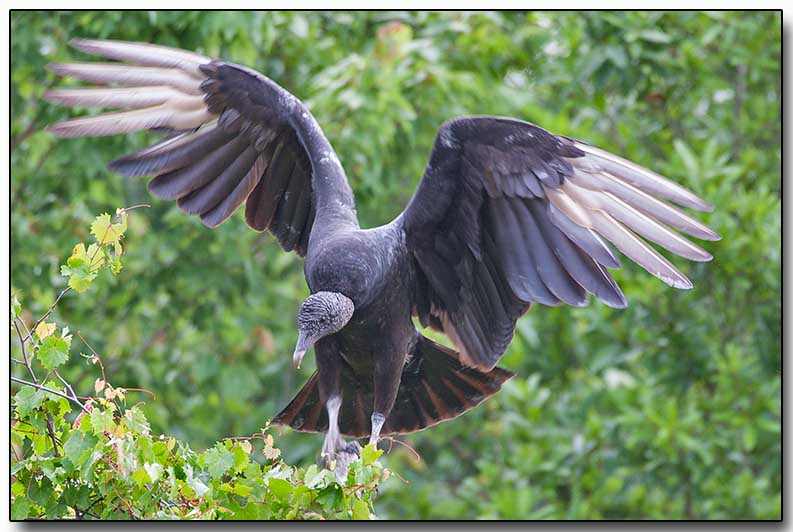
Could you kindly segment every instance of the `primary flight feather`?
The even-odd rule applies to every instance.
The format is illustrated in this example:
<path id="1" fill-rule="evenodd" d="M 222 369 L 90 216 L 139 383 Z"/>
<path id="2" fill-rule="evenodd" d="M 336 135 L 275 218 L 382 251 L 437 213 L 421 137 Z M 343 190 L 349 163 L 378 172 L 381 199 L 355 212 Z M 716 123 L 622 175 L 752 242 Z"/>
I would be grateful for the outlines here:
<path id="1" fill-rule="evenodd" d="M 626 307 L 625 297 L 607 270 L 621 265 L 609 243 L 657 278 L 675 288 L 689 289 L 693 284 L 647 240 L 672 253 L 694 261 L 709 261 L 712 255 L 680 234 L 715 241 L 719 235 L 674 205 L 708 212 L 712 208 L 691 192 L 646 168 L 580 141 L 553 134 L 533 124 L 510 118 L 482 116 L 454 118 L 440 126 L 423 178 L 406 209 L 392 223 L 373 229 L 361 229 L 344 169 L 311 113 L 301 102 L 270 79 L 250 69 L 183 50 L 143 43 L 77 39 L 70 43 L 80 51 L 115 61 L 49 65 L 54 73 L 94 83 L 97 87 L 51 90 L 44 98 L 65 106 L 117 108 L 115 112 L 72 119 L 48 127 L 52 133 L 65 137 L 112 135 L 150 129 L 168 132 L 166 140 L 111 162 L 110 169 L 128 176 L 152 175 L 148 190 L 215 228 L 245 203 L 245 222 L 256 231 L 271 231 L 284 249 L 306 257 L 305 272 L 311 295 L 300 308 L 294 362 L 298 366 L 309 347 L 315 350 L 318 371 L 273 422 L 300 430 L 326 432 L 323 452 L 331 459 L 357 453 L 357 442 L 345 443 L 342 434 L 377 442 L 380 435 L 413 432 L 455 417 L 495 393 L 512 373 L 496 366 L 514 335 L 515 322 L 533 303 L 585 305 L 590 293 L 611 307 Z M 453 351 L 422 336 L 413 325 L 412 317 L 446 334 L 457 349 Z"/>

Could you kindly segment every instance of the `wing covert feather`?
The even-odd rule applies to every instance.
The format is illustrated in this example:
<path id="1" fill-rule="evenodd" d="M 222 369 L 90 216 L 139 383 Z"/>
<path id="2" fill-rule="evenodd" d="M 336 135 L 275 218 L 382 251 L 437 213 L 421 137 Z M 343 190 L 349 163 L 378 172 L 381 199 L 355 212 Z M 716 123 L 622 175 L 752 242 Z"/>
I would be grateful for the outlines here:
<path id="1" fill-rule="evenodd" d="M 578 306 L 586 304 L 588 292 L 615 309 L 627 306 L 626 298 L 606 268 L 620 268 L 620 263 L 607 241 L 654 276 L 675 288 L 691 288 L 690 281 L 642 237 L 677 255 L 696 261 L 710 261 L 711 255 L 673 229 L 704 240 L 718 240 L 718 234 L 664 199 L 698 211 L 712 208 L 688 190 L 659 175 L 622 158 L 576 140 L 552 134 L 528 122 L 502 117 L 465 117 L 449 121 L 440 128 L 423 178 L 401 218 L 408 248 L 415 259 L 418 280 L 413 290 L 414 308 L 421 322 L 441 329 L 453 340 L 465 363 L 485 370 L 493 368 L 510 343 L 517 318 L 534 302 L 550 305 L 567 304 Z"/>
<path id="2" fill-rule="evenodd" d="M 144 149 L 111 162 L 110 169 L 128 176 L 152 175 L 149 190 L 161 199 L 175 200 L 183 211 L 200 217 L 205 226 L 216 227 L 246 203 L 246 222 L 255 230 L 272 232 L 284 249 L 304 255 L 317 211 L 331 219 L 357 226 L 353 197 L 343 170 L 330 145 L 310 113 L 300 101 L 271 80 L 253 70 L 191 52 L 151 44 L 120 41 L 76 39 L 69 43 L 80 51 L 118 62 L 59 63 L 48 66 L 54 73 L 93 83 L 97 86 L 50 90 L 44 97 L 51 102 L 72 107 L 113 107 L 120 111 L 71 119 L 49 126 L 48 131 L 63 137 L 112 135 L 147 130 L 168 130 L 174 135 Z M 312 178 L 320 170 L 323 180 Z"/>

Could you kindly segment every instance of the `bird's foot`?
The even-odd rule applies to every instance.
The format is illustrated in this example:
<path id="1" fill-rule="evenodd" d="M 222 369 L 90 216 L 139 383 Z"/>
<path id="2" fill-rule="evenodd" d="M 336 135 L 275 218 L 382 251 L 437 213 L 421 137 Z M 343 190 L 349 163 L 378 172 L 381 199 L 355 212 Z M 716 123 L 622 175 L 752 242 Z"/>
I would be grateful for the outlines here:
<path id="1" fill-rule="evenodd" d="M 360 445 L 357 441 L 353 440 L 349 442 L 345 442 L 342 438 L 338 438 L 337 440 L 331 443 L 327 442 L 323 446 L 323 451 L 322 456 L 325 468 L 333 468 L 336 479 L 339 484 L 344 484 L 346 481 L 349 464 L 359 457 L 362 449 Z"/>

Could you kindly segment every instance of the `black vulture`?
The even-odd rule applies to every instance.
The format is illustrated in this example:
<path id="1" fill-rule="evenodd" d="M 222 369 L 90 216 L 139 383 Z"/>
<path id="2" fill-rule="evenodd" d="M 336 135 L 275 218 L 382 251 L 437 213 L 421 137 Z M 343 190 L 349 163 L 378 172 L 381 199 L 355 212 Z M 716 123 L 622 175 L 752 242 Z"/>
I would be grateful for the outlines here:
<path id="1" fill-rule="evenodd" d="M 589 292 L 611 307 L 626 307 L 626 298 L 607 270 L 621 265 L 608 243 L 665 283 L 680 290 L 693 287 L 688 278 L 643 239 L 693 261 L 709 261 L 712 256 L 671 228 L 703 240 L 719 240 L 717 233 L 668 202 L 705 212 L 712 208 L 689 191 L 650 170 L 581 141 L 554 134 L 523 120 L 491 116 L 456 117 L 441 125 L 420 183 L 405 210 L 387 226 L 360 229 L 351 189 L 340 161 L 309 110 L 294 96 L 258 72 L 221 60 L 153 44 L 79 39 L 70 42 L 78 50 L 115 61 L 50 64 L 50 71 L 98 85 L 91 88 L 52 89 L 45 96 L 49 101 L 69 106 L 120 108 L 124 111 L 72 119 L 49 126 L 49 131 L 62 137 L 101 136 L 145 130 L 165 131 L 165 140 L 109 163 L 110 169 L 126 176 L 154 176 L 147 186 L 154 196 L 172 201 L 211 228 L 220 224 L 245 203 L 245 222 L 256 231 L 271 231 L 283 249 L 305 257 L 305 275 L 311 294 L 299 309 L 295 366 L 313 346 L 318 370 L 273 422 L 299 430 L 326 432 L 323 452 L 329 459 L 359 450 L 357 442 L 345 443 L 342 434 L 377 442 L 380 436 L 414 432 L 458 416 L 498 391 L 512 373 L 495 365 L 512 340 L 517 319 L 533 304 L 585 306 Z M 449 336 L 456 351 L 435 343 L 417 331 L 412 318 Z"/>

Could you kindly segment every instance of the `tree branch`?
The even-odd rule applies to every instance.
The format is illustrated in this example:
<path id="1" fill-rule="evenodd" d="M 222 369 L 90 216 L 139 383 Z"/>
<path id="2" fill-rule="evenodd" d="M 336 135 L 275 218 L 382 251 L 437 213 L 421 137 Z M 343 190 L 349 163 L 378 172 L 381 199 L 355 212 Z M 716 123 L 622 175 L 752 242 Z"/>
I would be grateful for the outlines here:
<path id="1" fill-rule="evenodd" d="M 11 376 L 10 379 L 12 381 L 23 385 L 30 386 L 36 389 L 61 397 L 76 403 L 86 414 L 91 412 L 78 400 L 68 395 L 53 389 L 31 382 Z"/>
<path id="2" fill-rule="evenodd" d="M 62 297 L 71 290 L 71 287 L 67 286 L 60 292 L 56 299 L 49 308 L 47 312 L 33 324 L 27 336 L 23 340 L 21 339 L 22 343 L 26 342 L 32 338 L 32 335 L 38 325 L 51 315 L 57 305 Z"/>

